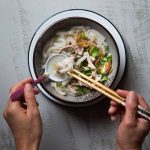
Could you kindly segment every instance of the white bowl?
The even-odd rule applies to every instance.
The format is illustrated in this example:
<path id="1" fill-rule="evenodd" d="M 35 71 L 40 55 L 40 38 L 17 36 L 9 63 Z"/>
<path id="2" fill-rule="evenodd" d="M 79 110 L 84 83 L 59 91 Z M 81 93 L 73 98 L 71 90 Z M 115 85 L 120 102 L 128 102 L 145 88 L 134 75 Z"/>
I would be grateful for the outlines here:
<path id="1" fill-rule="evenodd" d="M 40 62 L 42 61 L 41 55 L 43 48 L 49 39 L 54 36 L 54 34 L 58 31 L 63 30 L 61 31 L 66 30 L 73 26 L 83 25 L 84 26 L 89 26 L 94 29 L 95 29 L 105 36 L 111 52 L 112 53 L 113 59 L 112 65 L 113 71 L 110 76 L 112 80 L 112 81 L 109 85 L 112 89 L 116 88 L 122 77 L 124 72 L 126 60 L 125 46 L 120 34 L 119 34 L 118 30 L 114 27 L 114 25 L 104 17 L 94 12 L 86 10 L 81 10 L 77 9 L 75 10 L 69 10 L 58 13 L 54 15 L 44 22 L 39 28 L 34 35 L 31 42 L 29 50 L 29 55 L 28 59 L 29 63 L 29 68 L 32 76 L 34 80 L 37 79 L 38 75 L 43 73 L 39 71 L 41 71 L 41 66 Z M 51 100 L 63 105 L 76 107 L 87 106 L 94 104 L 98 102 L 104 98 L 104 97 L 101 93 L 97 92 L 93 92 L 85 95 L 76 97 L 70 96 L 65 96 L 59 95 L 52 87 L 51 88 L 49 83 L 42 83 L 44 84 L 39 84 L 37 85 L 38 87 L 45 96 Z"/>

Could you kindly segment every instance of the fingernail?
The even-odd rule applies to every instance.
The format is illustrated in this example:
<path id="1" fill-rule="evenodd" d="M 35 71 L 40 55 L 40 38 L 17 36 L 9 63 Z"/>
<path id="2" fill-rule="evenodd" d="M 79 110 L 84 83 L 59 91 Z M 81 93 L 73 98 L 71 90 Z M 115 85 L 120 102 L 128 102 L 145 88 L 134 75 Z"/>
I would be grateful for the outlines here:
<path id="1" fill-rule="evenodd" d="M 111 120 L 114 121 L 116 120 L 116 116 L 111 116 Z"/>
<path id="2" fill-rule="evenodd" d="M 33 89 L 32 85 L 28 83 L 26 84 L 25 85 L 25 89 L 24 87 L 25 91 L 29 91 Z"/>
<path id="3" fill-rule="evenodd" d="M 138 101 L 136 93 L 134 91 L 130 91 L 128 94 L 126 100 L 127 98 L 127 104 L 130 108 L 135 109 L 136 109 Z"/>
<path id="4" fill-rule="evenodd" d="M 116 91 L 121 91 L 121 89 L 117 89 Z"/>
<path id="5" fill-rule="evenodd" d="M 129 93 L 127 96 L 129 102 L 131 102 L 135 99 L 136 95 L 135 92 L 132 91 L 130 92 Z"/>
<path id="6" fill-rule="evenodd" d="M 115 91 L 120 92 L 125 91 L 122 89 L 118 89 Z"/>

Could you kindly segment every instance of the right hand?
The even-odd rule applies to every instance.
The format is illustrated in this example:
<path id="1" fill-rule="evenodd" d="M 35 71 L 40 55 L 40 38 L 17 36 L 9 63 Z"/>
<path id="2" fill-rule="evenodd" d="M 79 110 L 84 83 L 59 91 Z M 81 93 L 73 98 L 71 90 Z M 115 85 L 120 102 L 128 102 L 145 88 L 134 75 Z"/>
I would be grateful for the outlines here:
<path id="1" fill-rule="evenodd" d="M 117 90 L 117 93 L 121 96 L 125 98 L 126 98 L 126 107 L 124 112 L 123 109 L 120 105 L 113 101 L 111 101 L 111 105 L 108 112 L 111 116 L 111 120 L 114 121 L 119 113 L 120 117 L 121 120 L 119 126 L 117 130 L 116 137 L 116 146 L 117 150 L 139 150 L 142 148 L 142 144 L 145 138 L 148 134 L 150 129 L 150 121 L 148 121 L 142 118 L 139 117 L 141 116 L 137 116 L 137 106 L 140 105 L 146 109 L 150 109 L 148 105 L 145 101 L 144 98 L 135 92 L 131 91 L 119 90 Z"/>
<path id="2" fill-rule="evenodd" d="M 12 132 L 14 139 L 15 139 L 16 147 L 17 150 L 37 150 L 39 147 L 40 141 L 42 134 L 42 122 L 40 114 L 36 100 L 35 95 L 36 93 L 37 95 L 38 91 L 35 87 L 34 89 L 31 84 L 29 84 L 32 80 L 31 78 L 22 81 L 15 85 L 10 91 L 10 93 L 11 93 L 24 86 L 24 97 L 23 101 L 19 100 L 13 101 L 9 99 L 8 103 L 4 111 L 4 116 Z"/>

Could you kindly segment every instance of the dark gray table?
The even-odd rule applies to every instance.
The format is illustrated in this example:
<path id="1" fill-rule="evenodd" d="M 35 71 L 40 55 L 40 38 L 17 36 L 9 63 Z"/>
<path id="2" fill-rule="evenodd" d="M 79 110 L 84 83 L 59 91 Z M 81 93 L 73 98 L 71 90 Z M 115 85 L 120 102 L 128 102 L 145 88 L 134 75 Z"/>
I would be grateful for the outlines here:
<path id="1" fill-rule="evenodd" d="M 28 0 L 24 1 L 20 0 L 1 0 L 0 5 L 0 53 L 0 68 L 1 72 L 0 79 L 0 150 L 8 150 L 15 149 L 14 140 L 8 127 L 3 118 L 2 114 L 8 98 L 8 88 L 20 80 L 30 76 L 27 61 L 28 49 L 30 41 L 35 31 L 43 21 L 44 21 L 50 16 L 60 11 L 72 8 L 82 8 L 92 10 L 106 17 L 115 25 L 122 35 L 127 47 L 127 59 L 128 65 L 125 76 L 119 87 L 121 88 L 131 90 L 135 90 L 144 96 L 150 105 L 150 79 L 149 81 L 150 70 L 150 1 L 146 0 L 81 0 L 63 0 L 65 1 L 57 0 L 54 1 L 50 0 Z M 44 131 L 40 149 L 45 150 L 110 150 L 114 149 L 114 142 L 115 132 L 118 122 L 111 122 L 107 113 L 107 110 L 109 106 L 109 102 L 107 100 L 93 106 L 86 108 L 70 108 L 59 105 L 47 99 L 40 93 L 37 97 L 40 107 L 43 123 Z M 150 146 L 149 136 L 148 135 L 143 147 L 144 150 L 149 150 Z"/>

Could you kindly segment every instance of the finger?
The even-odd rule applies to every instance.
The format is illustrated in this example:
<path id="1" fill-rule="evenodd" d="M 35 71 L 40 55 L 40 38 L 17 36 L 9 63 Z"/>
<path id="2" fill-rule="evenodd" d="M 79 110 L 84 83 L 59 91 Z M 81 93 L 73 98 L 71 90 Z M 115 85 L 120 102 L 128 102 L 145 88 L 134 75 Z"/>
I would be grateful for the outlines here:
<path id="1" fill-rule="evenodd" d="M 7 111 L 12 113 L 18 111 L 19 110 L 23 110 L 23 108 L 21 104 L 22 102 L 20 100 L 12 101 L 9 99 L 7 106 Z M 28 78 L 24 80 L 23 80 L 17 84 L 12 88 L 10 89 L 10 93 L 11 93 L 22 87 L 27 83 L 32 81 L 32 78 Z M 37 93 L 37 90 L 34 91 Z"/>
<path id="2" fill-rule="evenodd" d="M 26 105 L 27 108 L 27 104 L 24 102 L 22 102 L 21 105 Z M 39 104 L 40 103 L 36 102 L 36 105 L 39 106 Z"/>
<path id="3" fill-rule="evenodd" d="M 3 115 L 6 121 L 7 117 L 8 104 L 7 104 L 3 112 Z"/>
<path id="4" fill-rule="evenodd" d="M 25 101 L 24 97 L 20 97 L 18 100 L 12 101 L 13 102 L 17 101 L 15 102 L 19 103 L 20 100 L 21 103 L 25 103 Z M 39 94 L 39 89 L 35 88 L 34 89 L 34 93 L 35 95 Z M 10 99 L 10 101 L 11 101 L 11 100 Z"/>
<path id="5" fill-rule="evenodd" d="M 110 104 L 113 106 L 119 107 L 120 105 L 120 104 L 112 100 L 111 100 Z"/>
<path id="6" fill-rule="evenodd" d="M 38 108 L 39 104 L 36 100 L 36 104 Z"/>
<path id="7" fill-rule="evenodd" d="M 117 114 L 119 108 L 111 105 L 108 111 L 109 114 L 112 115 Z"/>
<path id="8" fill-rule="evenodd" d="M 26 98 L 22 97 L 18 100 L 14 101 L 12 101 L 14 104 L 18 104 L 17 105 L 22 107 L 23 106 L 25 105 L 23 104 L 27 105 L 26 104 L 25 99 Z M 36 96 L 39 92 L 40 91 L 36 88 L 34 88 L 34 93 Z M 38 107 L 39 105 L 38 101 L 37 103 L 36 101 L 37 105 Z M 28 108 L 26 106 L 25 107 L 22 108 Z M 16 103 L 14 103 L 14 102 L 15 102 Z"/>
<path id="9" fill-rule="evenodd" d="M 25 86 L 24 91 L 25 101 L 27 105 L 27 106 L 29 109 L 30 110 L 31 110 L 36 107 L 37 107 L 37 104 L 34 92 L 34 90 L 31 84 L 27 83 Z"/>
<path id="10" fill-rule="evenodd" d="M 140 127 L 146 130 L 148 129 L 149 131 L 150 127 L 150 122 L 147 120 L 139 116 L 138 119 L 139 122 L 141 122 L 139 125 Z M 138 99 L 139 105 L 143 107 L 145 109 L 149 110 L 149 106 L 146 101 L 145 101 L 143 96 L 139 95 L 138 94 Z"/>
<path id="11" fill-rule="evenodd" d="M 26 104 L 25 99 L 23 96 L 19 101 L 20 101 L 21 105 L 22 103 Z M 39 104 L 36 100 L 37 106 L 39 106 Z M 36 94 L 35 93 L 35 95 L 36 95 Z"/>
<path id="12" fill-rule="evenodd" d="M 115 102 L 116 101 L 112 101 L 111 100 L 110 105 L 109 113 L 113 114 L 114 113 L 120 113 L 121 109 L 122 110 L 124 111 L 124 110 L 120 104 Z"/>
<path id="13" fill-rule="evenodd" d="M 118 107 L 112 106 L 111 105 L 108 111 L 108 112 L 111 116 L 111 120 L 113 121 L 116 120 L 117 116 L 120 116 L 121 120 L 123 119 L 125 111 L 124 110 L 122 107 L 123 106 Z"/>
<path id="14" fill-rule="evenodd" d="M 121 96 L 125 98 L 127 95 L 129 91 L 125 90 L 118 89 L 116 92 Z"/>
<path id="15" fill-rule="evenodd" d="M 28 83 L 32 82 L 32 78 L 30 78 L 32 77 L 28 78 L 24 80 L 23 80 L 10 89 L 10 93 L 11 93 L 22 87 L 27 83 Z"/>
<path id="16" fill-rule="evenodd" d="M 35 94 L 39 94 L 40 91 L 39 90 L 37 87 L 34 87 L 34 92 Z"/>
<path id="17" fill-rule="evenodd" d="M 131 91 L 129 92 L 128 93 L 126 97 L 126 109 L 124 118 L 124 122 L 126 125 L 131 127 L 136 126 L 137 122 L 137 112 L 138 98 L 135 92 Z"/>
<path id="18" fill-rule="evenodd" d="M 19 101 L 13 101 L 9 100 L 8 103 L 8 108 L 11 107 L 20 107 L 21 106 L 21 102 Z"/>
<path id="19" fill-rule="evenodd" d="M 22 102 L 21 105 L 24 109 L 27 109 L 27 104 L 24 102 Z M 37 107 L 40 105 L 38 104 L 40 103 L 36 102 Z"/>
<path id="20" fill-rule="evenodd" d="M 9 117 L 10 115 L 10 117 L 16 115 L 17 113 L 24 112 L 25 111 L 23 107 L 22 107 L 20 102 L 18 101 L 14 101 L 16 102 L 9 101 L 7 106 L 5 110 L 5 114 L 4 112 L 5 116 L 4 116 L 6 120 L 8 116 Z"/>
<path id="21" fill-rule="evenodd" d="M 110 101 L 110 106 L 108 112 L 108 114 L 112 115 L 110 117 L 112 121 L 115 121 L 117 117 L 119 107 L 118 103 L 114 102 L 115 101 Z"/>
<path id="22" fill-rule="evenodd" d="M 21 103 L 21 105 L 26 111 L 27 107 L 26 103 Z"/>
<path id="23" fill-rule="evenodd" d="M 138 95 L 138 100 L 139 106 L 140 104 L 143 108 L 148 109 L 149 109 L 149 105 L 148 104 L 145 100 L 144 97 L 138 94 L 137 97 Z"/>
<path id="24" fill-rule="evenodd" d="M 117 116 L 118 115 L 111 115 L 111 120 L 114 121 L 116 120 Z"/>
<path id="25" fill-rule="evenodd" d="M 149 133 L 150 129 L 150 124 L 149 120 L 147 120 L 143 118 L 140 118 L 139 116 L 138 120 L 139 124 L 138 123 L 139 126 L 142 130 L 147 132 L 148 131 Z"/>
<path id="26" fill-rule="evenodd" d="M 112 108 L 109 110 L 112 115 L 116 115 L 118 112 L 119 116 L 120 114 L 121 116 L 120 115 L 121 119 L 124 114 L 124 110 L 120 104 L 115 102 L 115 101 L 112 100 L 111 103 L 112 106 L 114 106 L 114 108 Z M 121 97 L 125 97 L 125 99 L 128 93 L 128 91 L 127 90 L 123 90 L 119 89 L 116 91 Z M 118 108 L 115 108 L 116 107 Z"/>
<path id="27" fill-rule="evenodd" d="M 23 110 L 21 105 L 21 101 L 19 100 L 13 101 L 10 99 L 9 99 L 7 104 L 7 108 L 6 106 L 7 110 L 5 111 L 13 113 L 14 111 L 14 113 L 18 111 Z"/>

